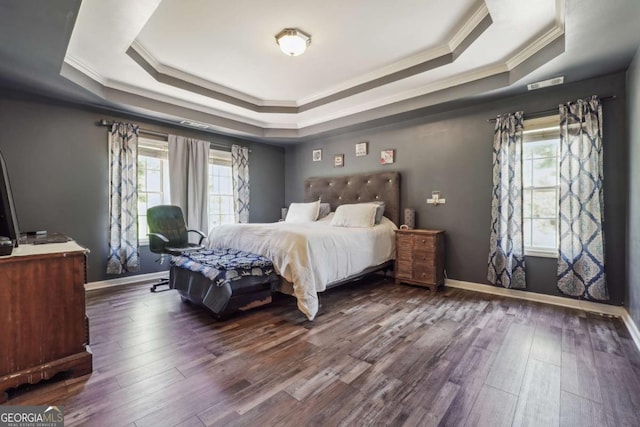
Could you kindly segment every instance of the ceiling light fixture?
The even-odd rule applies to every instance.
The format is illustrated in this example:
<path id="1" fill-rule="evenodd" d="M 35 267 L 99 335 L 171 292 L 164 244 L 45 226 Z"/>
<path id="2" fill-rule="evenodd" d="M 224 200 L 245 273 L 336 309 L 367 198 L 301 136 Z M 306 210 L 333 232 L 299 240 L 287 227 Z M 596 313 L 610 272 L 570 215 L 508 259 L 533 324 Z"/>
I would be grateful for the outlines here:
<path id="1" fill-rule="evenodd" d="M 278 44 L 283 53 L 290 56 L 297 56 L 302 54 L 311 43 L 311 36 L 295 28 L 286 28 L 279 33 L 275 37 Z"/>

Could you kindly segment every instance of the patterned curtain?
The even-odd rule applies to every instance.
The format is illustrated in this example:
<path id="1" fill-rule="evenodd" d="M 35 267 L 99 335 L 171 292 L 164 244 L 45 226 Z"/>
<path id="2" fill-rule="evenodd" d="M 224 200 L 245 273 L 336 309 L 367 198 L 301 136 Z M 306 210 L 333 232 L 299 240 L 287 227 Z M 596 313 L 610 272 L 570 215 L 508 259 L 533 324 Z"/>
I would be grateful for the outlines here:
<path id="1" fill-rule="evenodd" d="M 107 274 L 120 274 L 124 272 L 135 272 L 140 270 L 140 262 L 138 250 L 137 205 L 137 155 L 138 127 L 132 124 L 114 123 L 109 134 L 110 160 L 110 238 L 109 243 L 110 249 L 107 264 Z"/>
<path id="2" fill-rule="evenodd" d="M 565 294 L 586 299 L 609 300 L 605 277 L 603 219 L 603 162 L 602 139 L 602 107 L 599 98 L 594 97 L 560 106 L 560 184 L 559 229 L 560 239 L 558 265 L 558 289 Z"/>
<path id="3" fill-rule="evenodd" d="M 235 221 L 241 223 L 248 223 L 249 219 L 249 206 L 250 198 L 249 175 L 249 152 L 248 148 L 235 145 L 232 145 L 232 163 L 233 185 L 234 198 L 235 216 Z"/>
<path id="4" fill-rule="evenodd" d="M 525 261 L 524 254 L 522 206 L 522 160 L 523 124 L 524 116 L 522 112 L 517 112 L 513 114 L 506 114 L 497 117 L 494 134 L 493 161 L 492 224 L 491 222 L 490 252 L 488 262 L 488 281 L 493 284 L 502 286 L 506 288 L 525 288 Z"/>

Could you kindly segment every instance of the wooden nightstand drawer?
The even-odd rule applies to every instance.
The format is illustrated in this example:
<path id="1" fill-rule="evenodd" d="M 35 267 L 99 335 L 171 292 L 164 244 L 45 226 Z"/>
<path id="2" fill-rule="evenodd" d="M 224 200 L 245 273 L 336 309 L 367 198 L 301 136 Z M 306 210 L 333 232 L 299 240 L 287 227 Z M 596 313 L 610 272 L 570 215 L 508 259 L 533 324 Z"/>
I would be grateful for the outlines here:
<path id="1" fill-rule="evenodd" d="M 396 264 L 396 268 L 395 273 L 396 277 L 400 277 L 410 279 L 413 277 L 413 267 L 412 263 L 404 261 L 398 261 Z"/>
<path id="2" fill-rule="evenodd" d="M 403 234 L 396 234 L 396 238 L 397 246 L 400 248 L 406 248 L 407 250 L 411 250 L 413 246 L 413 235 L 409 234 Z"/>
<path id="3" fill-rule="evenodd" d="M 397 258 L 403 260 L 407 260 L 410 262 L 412 262 L 414 255 L 414 253 L 410 246 L 405 246 L 399 245 L 401 246 L 397 246 L 396 253 L 397 251 Z"/>
<path id="4" fill-rule="evenodd" d="M 435 250 L 431 249 L 430 251 L 424 250 L 415 251 L 412 255 L 413 259 L 413 263 L 416 265 L 426 265 L 433 264 L 433 260 L 435 256 Z"/>
<path id="5" fill-rule="evenodd" d="M 424 251 L 433 252 L 435 247 L 435 236 L 425 236 L 413 235 L 413 247 L 414 251 Z"/>
<path id="6" fill-rule="evenodd" d="M 414 280 L 431 284 L 436 284 L 436 277 L 434 269 L 429 267 L 421 267 L 414 270 L 413 278 Z"/>
<path id="7" fill-rule="evenodd" d="M 396 230 L 396 284 L 401 282 L 428 287 L 434 290 L 444 283 L 444 231 L 420 230 Z"/>

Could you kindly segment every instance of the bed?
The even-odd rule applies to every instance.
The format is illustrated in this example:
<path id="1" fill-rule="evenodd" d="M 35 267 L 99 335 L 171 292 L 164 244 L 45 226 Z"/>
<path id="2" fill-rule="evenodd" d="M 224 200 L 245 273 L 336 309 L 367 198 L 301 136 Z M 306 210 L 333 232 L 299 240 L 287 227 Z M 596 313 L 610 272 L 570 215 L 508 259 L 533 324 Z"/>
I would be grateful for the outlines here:
<path id="1" fill-rule="evenodd" d="M 384 217 L 377 225 L 367 228 L 331 227 L 334 212 L 315 222 L 300 224 L 285 222 L 265 224 L 238 224 L 215 226 L 209 233 L 207 243 L 209 249 L 231 248 L 264 257 L 272 262 L 280 281 L 273 289 L 295 296 L 300 310 L 309 320 L 313 320 L 318 310 L 318 293 L 335 286 L 346 283 L 365 274 L 390 267 L 395 254 L 395 230 L 399 221 L 400 174 L 396 172 L 387 172 L 324 178 L 310 178 L 304 181 L 304 202 L 311 202 L 319 199 L 324 203 L 329 203 L 332 211 L 341 205 L 376 201 L 385 203 Z M 180 280 L 187 280 L 189 275 L 198 273 L 179 270 Z"/>

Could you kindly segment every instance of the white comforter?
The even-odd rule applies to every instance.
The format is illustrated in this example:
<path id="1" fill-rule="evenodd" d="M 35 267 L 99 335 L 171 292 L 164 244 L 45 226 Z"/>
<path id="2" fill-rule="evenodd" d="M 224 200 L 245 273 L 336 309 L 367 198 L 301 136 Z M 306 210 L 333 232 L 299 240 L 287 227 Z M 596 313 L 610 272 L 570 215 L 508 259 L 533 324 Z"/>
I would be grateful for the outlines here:
<path id="1" fill-rule="evenodd" d="M 330 223 L 333 213 L 326 217 L 313 223 L 295 224 L 283 222 L 264 224 L 244 224 L 222 225 L 212 228 L 209 234 L 207 244 L 209 248 L 218 248 L 227 247 L 263 255 L 272 261 L 278 274 L 293 284 L 293 292 L 297 300 L 298 308 L 306 315 L 309 320 L 313 320 L 318 310 L 318 292 L 324 291 L 329 284 L 361 272 L 369 267 L 377 265 L 394 258 L 395 254 L 395 242 L 394 231 L 397 227 L 388 218 L 383 218 L 380 224 L 370 228 L 331 227 Z"/>

